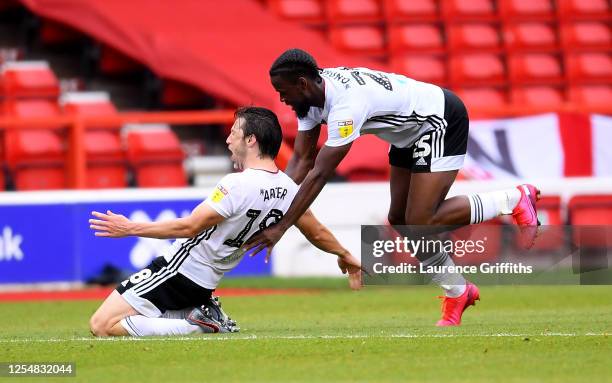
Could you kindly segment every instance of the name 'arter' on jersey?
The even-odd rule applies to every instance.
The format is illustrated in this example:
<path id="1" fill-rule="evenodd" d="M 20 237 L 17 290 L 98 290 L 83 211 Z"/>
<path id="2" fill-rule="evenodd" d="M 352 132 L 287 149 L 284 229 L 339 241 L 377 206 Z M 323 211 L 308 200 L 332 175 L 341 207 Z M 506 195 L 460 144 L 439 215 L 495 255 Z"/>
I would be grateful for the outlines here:
<path id="1" fill-rule="evenodd" d="M 260 195 L 264 197 L 264 201 L 267 201 L 274 198 L 284 199 L 287 195 L 288 191 L 286 188 L 282 187 L 273 187 L 275 188 L 265 189 L 261 188 L 260 191 Z"/>

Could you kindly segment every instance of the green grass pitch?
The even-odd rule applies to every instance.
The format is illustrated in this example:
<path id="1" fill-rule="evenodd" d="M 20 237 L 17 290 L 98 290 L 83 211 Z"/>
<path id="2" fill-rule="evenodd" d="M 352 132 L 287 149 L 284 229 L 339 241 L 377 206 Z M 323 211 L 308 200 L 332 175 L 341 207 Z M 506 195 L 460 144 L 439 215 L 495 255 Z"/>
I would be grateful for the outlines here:
<path id="1" fill-rule="evenodd" d="M 319 290 L 297 294 L 222 298 L 223 307 L 243 328 L 239 334 L 198 336 L 182 338 L 155 338 L 98 340 L 89 336 L 87 324 L 99 301 L 24 303 L 0 303 L 0 362 L 31 361 L 76 361 L 76 378 L 0 378 L 6 381 L 111 382 L 326 382 L 594 382 L 612 382 L 612 286 L 482 286 L 480 303 L 466 311 L 462 327 L 441 329 L 433 326 L 439 316 L 438 289 L 431 287 L 367 287 L 357 293 L 344 288 L 345 280 L 280 280 L 271 279 L 227 279 L 222 286 L 297 287 L 315 288 Z"/>

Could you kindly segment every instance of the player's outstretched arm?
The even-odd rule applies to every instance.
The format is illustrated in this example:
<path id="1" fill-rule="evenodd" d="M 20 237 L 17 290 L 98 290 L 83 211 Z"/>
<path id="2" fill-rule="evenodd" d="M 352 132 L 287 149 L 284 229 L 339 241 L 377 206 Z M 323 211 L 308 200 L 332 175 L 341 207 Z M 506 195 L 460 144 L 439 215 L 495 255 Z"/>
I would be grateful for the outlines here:
<path id="1" fill-rule="evenodd" d="M 338 264 L 341 270 L 344 274 L 349 273 L 349 284 L 352 289 L 357 290 L 361 288 L 361 265 L 359 260 L 353 256 L 347 249 L 342 246 L 328 228 L 318 221 L 311 211 L 307 210 L 297 222 L 296 226 L 309 241 L 315 246 L 321 250 L 338 256 Z"/>
<path id="2" fill-rule="evenodd" d="M 314 167 L 315 160 L 317 151 L 316 151 L 318 139 L 320 134 L 321 125 L 319 124 L 310 130 L 304 131 L 298 131 L 298 133 L 295 141 L 293 154 L 289 161 L 285 170 L 285 173 L 293 179 L 297 184 L 301 184 L 310 170 Z"/>
<path id="3" fill-rule="evenodd" d="M 134 236 L 164 239 L 175 238 L 190 238 L 195 236 L 204 230 L 222 222 L 225 218 L 218 213 L 208 205 L 203 202 L 195 208 L 189 216 L 165 221 L 151 222 L 134 222 L 122 215 L 116 214 L 109 210 L 105 213 L 94 211 L 91 214 L 97 218 L 89 220 L 90 228 L 95 231 L 95 236 L 116 238 L 119 237 Z"/>

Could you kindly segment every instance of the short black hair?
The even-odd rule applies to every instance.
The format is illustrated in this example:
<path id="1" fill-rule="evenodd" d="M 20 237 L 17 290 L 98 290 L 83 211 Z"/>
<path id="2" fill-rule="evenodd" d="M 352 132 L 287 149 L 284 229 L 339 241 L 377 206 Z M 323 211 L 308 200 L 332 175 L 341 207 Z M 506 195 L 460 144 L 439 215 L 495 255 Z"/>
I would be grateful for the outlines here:
<path id="1" fill-rule="evenodd" d="M 320 69 L 315 60 L 308 52 L 297 48 L 293 48 L 285 51 L 274 61 L 269 71 L 269 76 L 280 76 L 294 83 L 296 82 L 299 77 L 306 77 L 314 80 L 318 80 L 321 78 L 319 73 Z"/>
<path id="2" fill-rule="evenodd" d="M 281 126 L 275 113 L 268 109 L 261 107 L 248 106 L 237 109 L 234 114 L 235 119 L 241 118 L 245 121 L 241 125 L 245 138 L 251 135 L 255 136 L 259 146 L 261 156 L 275 159 L 279 151 L 283 138 Z"/>

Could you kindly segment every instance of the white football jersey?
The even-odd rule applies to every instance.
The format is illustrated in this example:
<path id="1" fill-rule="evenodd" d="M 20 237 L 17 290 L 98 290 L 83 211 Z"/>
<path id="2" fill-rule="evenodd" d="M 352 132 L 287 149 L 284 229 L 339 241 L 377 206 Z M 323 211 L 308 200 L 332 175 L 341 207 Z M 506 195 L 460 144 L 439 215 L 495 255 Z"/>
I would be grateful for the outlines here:
<path id="1" fill-rule="evenodd" d="M 362 134 L 373 134 L 397 147 L 403 148 L 412 146 L 420 135 L 431 130 L 444 130 L 447 124 L 444 118 L 444 95 L 442 89 L 435 85 L 417 81 L 401 75 L 376 71 L 365 68 L 340 68 L 324 68 L 320 73 L 325 83 L 325 103 L 323 108 L 311 107 L 306 117 L 298 120 L 298 130 L 309 130 L 322 123 L 327 124 L 328 132 L 327 146 L 340 146 L 350 143 Z"/>
<path id="2" fill-rule="evenodd" d="M 196 283 L 208 289 L 215 289 L 224 273 L 236 267 L 245 254 L 239 247 L 255 233 L 279 221 L 289 208 L 298 188 L 294 181 L 282 171 L 273 172 L 249 168 L 240 173 L 229 174 L 220 181 L 205 202 L 226 219 L 221 223 L 200 233 L 194 238 L 176 240 L 163 254 L 170 266 Z"/>

